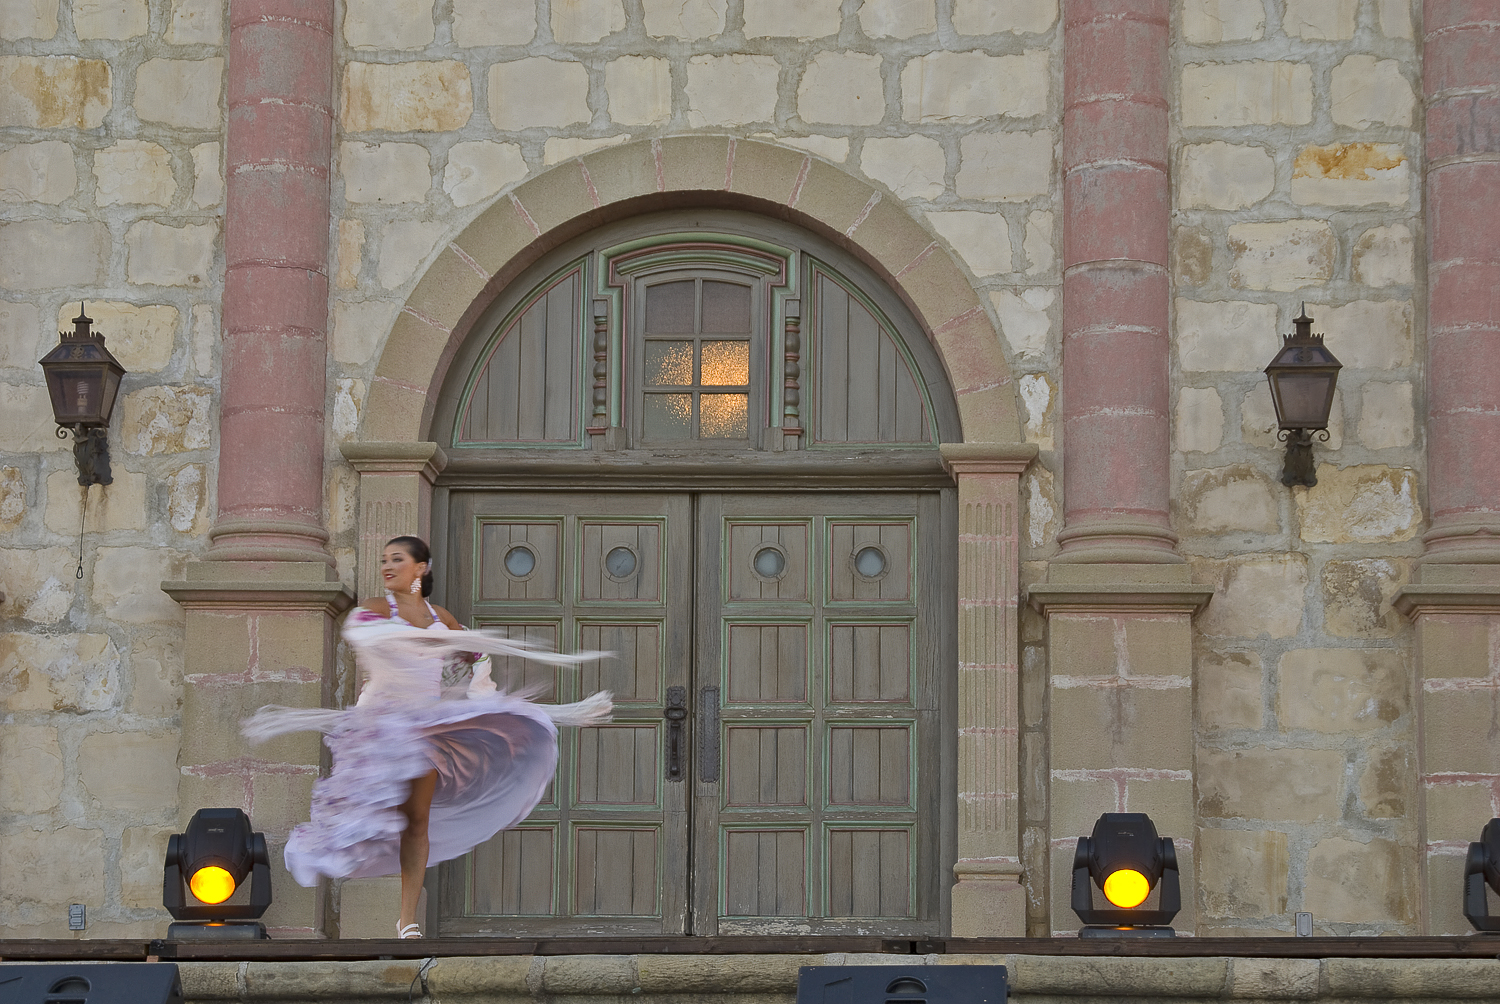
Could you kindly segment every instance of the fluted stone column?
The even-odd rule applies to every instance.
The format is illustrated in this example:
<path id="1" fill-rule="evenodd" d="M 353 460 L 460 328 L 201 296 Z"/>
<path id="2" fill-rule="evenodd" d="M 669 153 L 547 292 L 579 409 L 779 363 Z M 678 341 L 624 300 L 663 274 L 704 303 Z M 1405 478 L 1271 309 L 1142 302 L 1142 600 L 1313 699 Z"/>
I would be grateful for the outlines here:
<path id="1" fill-rule="evenodd" d="M 278 938 L 336 934 L 326 885 L 303 890 L 283 871 L 280 854 L 291 826 L 307 817 L 311 783 L 326 764 L 318 735 L 300 733 L 252 748 L 239 736 L 239 721 L 263 704 L 314 707 L 342 703 L 344 686 L 336 670 L 336 622 L 354 598 L 337 580 L 324 529 L 323 465 L 334 65 L 333 0 L 231 0 L 229 37 L 225 255 L 217 509 L 206 559 L 188 566 L 186 579 L 162 584 L 186 609 L 181 814 L 184 822 L 201 806 L 240 806 L 272 846 L 274 901 L 264 920 Z"/>
<path id="2" fill-rule="evenodd" d="M 952 895 L 952 932 L 957 937 L 1023 937 L 1026 932 L 1026 900 L 1020 856 L 1020 805 L 1018 657 L 1019 623 L 1019 477 L 1036 455 L 1036 446 L 1027 444 L 958 443 L 941 445 L 943 459 L 958 482 L 958 851 Z"/>
<path id="3" fill-rule="evenodd" d="M 1423 915 L 1426 934 L 1467 934 L 1471 928 L 1461 915 L 1459 893 L 1466 847 L 1495 809 L 1491 796 L 1500 789 L 1500 747 L 1491 739 L 1500 692 L 1500 233 L 1494 222 L 1500 218 L 1500 31 L 1495 4 L 1486 0 L 1427 0 L 1423 7 L 1428 306 L 1428 497 L 1432 523 L 1414 583 L 1399 590 L 1394 606 L 1415 621 L 1419 678 L 1419 764 L 1423 858 Z"/>

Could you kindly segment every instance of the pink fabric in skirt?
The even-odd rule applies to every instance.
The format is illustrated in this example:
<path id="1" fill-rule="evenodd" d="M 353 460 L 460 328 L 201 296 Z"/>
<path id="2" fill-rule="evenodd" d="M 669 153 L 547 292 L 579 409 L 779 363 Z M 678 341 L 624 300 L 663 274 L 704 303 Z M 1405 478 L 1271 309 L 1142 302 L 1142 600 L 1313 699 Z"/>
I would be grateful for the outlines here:
<path id="1" fill-rule="evenodd" d="M 570 665 L 599 655 L 559 656 L 480 632 L 414 628 L 402 620 L 357 611 L 346 621 L 344 632 L 368 678 L 357 705 L 347 710 L 264 708 L 245 722 L 244 733 L 256 742 L 286 732 L 314 729 L 323 732 L 334 762 L 330 775 L 313 785 L 310 820 L 293 828 L 284 853 L 288 871 L 301 886 L 314 886 L 320 875 L 355 878 L 399 874 L 399 841 L 406 822 L 399 808 L 408 798 L 412 781 L 436 769 L 438 778 L 429 818 L 429 865 L 455 858 L 525 818 L 541 799 L 557 765 L 557 724 L 591 724 L 609 720 L 609 694 L 601 694 L 575 705 L 542 705 L 495 689 L 485 662 L 464 694 L 443 695 L 443 666 L 455 652 L 493 652 Z"/>

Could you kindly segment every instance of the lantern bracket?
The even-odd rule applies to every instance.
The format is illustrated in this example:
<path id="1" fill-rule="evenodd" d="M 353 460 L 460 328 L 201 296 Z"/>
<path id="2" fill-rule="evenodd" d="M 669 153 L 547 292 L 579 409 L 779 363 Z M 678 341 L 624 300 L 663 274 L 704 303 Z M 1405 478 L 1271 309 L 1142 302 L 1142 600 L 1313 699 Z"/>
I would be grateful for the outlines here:
<path id="1" fill-rule="evenodd" d="M 100 426 L 87 427 L 82 425 L 58 426 L 55 431 L 58 439 L 67 439 L 71 433 L 73 440 L 73 450 L 78 476 L 78 485 L 87 487 L 93 484 L 112 485 L 112 475 L 108 445 L 107 429 Z"/>
<path id="2" fill-rule="evenodd" d="M 1312 448 L 1314 436 L 1324 443 L 1330 440 L 1329 430 L 1285 429 L 1278 432 L 1278 439 L 1287 444 L 1283 469 L 1280 480 L 1286 486 L 1300 486 L 1311 487 L 1317 484 Z"/>

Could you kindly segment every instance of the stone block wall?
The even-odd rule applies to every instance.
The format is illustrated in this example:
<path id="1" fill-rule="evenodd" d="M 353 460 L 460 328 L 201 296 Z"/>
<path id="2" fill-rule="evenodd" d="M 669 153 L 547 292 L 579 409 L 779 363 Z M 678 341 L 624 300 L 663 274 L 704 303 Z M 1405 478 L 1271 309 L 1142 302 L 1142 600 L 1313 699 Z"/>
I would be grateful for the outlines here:
<path id="1" fill-rule="evenodd" d="M 1318 933 L 1415 933 L 1419 922 L 1413 630 L 1389 605 L 1419 553 L 1423 513 L 1421 218 L 1420 78 L 1413 5 L 1404 0 L 1185 0 L 1179 7 L 1173 59 L 1180 96 L 1174 108 L 1174 523 L 1196 581 L 1216 586 L 1215 598 L 1196 622 L 1196 832 L 1201 934 L 1289 932 L 1295 911 L 1311 911 Z M 1343 365 L 1327 443 L 1316 443 L 1317 486 L 1285 488 L 1264 368 L 1303 303 Z"/>
<path id="2" fill-rule="evenodd" d="M 1192 688 L 1150 665 L 1150 645 L 1130 671 L 1173 680 L 1147 695 L 1170 703 L 1192 694 L 1191 770 L 1175 761 L 1170 784 L 1193 788 L 1191 820 L 1174 806 L 1173 835 L 1195 863 L 1199 933 L 1282 933 L 1306 909 L 1322 933 L 1402 933 L 1420 929 L 1412 630 L 1388 602 L 1408 577 L 1424 530 L 1419 7 L 1414 0 L 1173 0 L 1172 11 L 1173 522 L 1194 581 L 1216 592 L 1191 629 Z M 157 587 L 205 549 L 216 475 L 227 5 L 219 0 L 11 0 L 0 11 L 0 591 L 0 936 L 62 935 L 69 901 L 90 905 L 90 935 L 159 932 L 159 844 L 176 816 L 184 615 Z M 864 215 L 900 207 L 961 263 L 999 334 L 1035 463 L 1022 479 L 1024 580 L 1043 581 L 1062 521 L 1059 437 L 1062 37 L 1059 0 L 346 0 L 338 7 L 325 516 L 342 581 L 356 584 L 358 475 L 339 450 L 382 421 L 368 409 L 381 352 L 419 278 L 457 234 L 522 182 L 602 147 L 693 132 L 771 140 L 867 181 L 881 193 Z M 129 372 L 111 435 L 116 483 L 89 493 L 82 581 L 74 580 L 80 497 L 65 444 L 54 438 L 37 361 L 82 300 Z M 1027 611 L 1022 626 L 1022 806 L 1033 934 L 1068 929 L 1074 918 L 1051 913 L 1047 858 L 1098 810 L 1143 807 L 1151 778 L 1112 782 L 1098 807 L 1049 805 L 1049 730 L 1090 688 L 1050 691 L 1043 619 Z M 1263 368 L 1303 301 L 1345 366 L 1315 489 L 1284 489 Z"/>
<path id="3" fill-rule="evenodd" d="M 626 142 L 696 131 L 775 140 L 867 180 L 925 224 L 933 237 L 958 255 L 1010 341 L 1006 355 L 1038 372 L 1022 384 L 1038 438 L 1046 433 L 1057 378 L 1049 378 L 1048 329 L 1059 310 L 1053 209 L 1060 82 L 1058 0 L 869 0 L 857 4 L 828 0 L 554 0 L 548 2 L 348 0 L 342 11 L 334 199 L 336 247 L 329 389 L 331 531 L 344 579 L 355 558 L 353 473 L 332 447 L 357 435 L 387 332 L 425 267 L 478 214 L 519 183 L 581 154 Z"/>
<path id="4" fill-rule="evenodd" d="M 222 287 L 223 4 L 215 0 L 97 3 L 21 0 L 0 9 L 0 432 L 0 821 L 0 937 L 67 937 L 67 904 L 88 906 L 88 937 L 148 937 L 161 931 L 161 864 L 166 835 L 177 828 L 183 611 L 158 588 L 204 548 L 216 476 L 217 314 Z M 57 439 L 38 360 L 68 330 L 81 302 L 126 370 L 110 433 L 114 484 L 88 490 L 82 542 L 82 579 L 76 578 L 84 500 L 68 443 Z"/>

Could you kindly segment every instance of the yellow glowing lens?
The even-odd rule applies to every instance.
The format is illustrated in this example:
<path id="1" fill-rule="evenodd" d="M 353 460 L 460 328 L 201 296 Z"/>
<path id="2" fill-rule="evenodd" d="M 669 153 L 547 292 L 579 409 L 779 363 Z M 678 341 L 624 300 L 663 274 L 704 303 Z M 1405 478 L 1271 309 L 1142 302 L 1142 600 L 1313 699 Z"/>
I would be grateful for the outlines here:
<path id="1" fill-rule="evenodd" d="M 208 866 L 195 871 L 188 882 L 193 895 L 200 901 L 209 904 L 219 904 L 231 897 L 235 890 L 236 882 L 229 872 L 216 866 Z"/>
<path id="2" fill-rule="evenodd" d="M 1132 869 L 1122 869 L 1109 874 L 1103 885 L 1103 890 L 1106 897 L 1115 907 L 1126 908 L 1133 908 L 1145 901 L 1150 891 L 1150 886 L 1144 875 Z"/>

